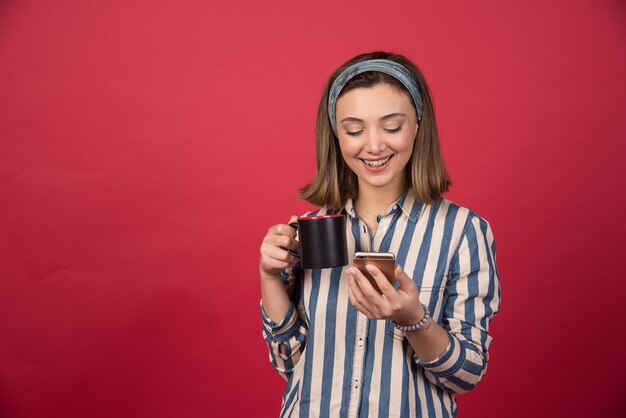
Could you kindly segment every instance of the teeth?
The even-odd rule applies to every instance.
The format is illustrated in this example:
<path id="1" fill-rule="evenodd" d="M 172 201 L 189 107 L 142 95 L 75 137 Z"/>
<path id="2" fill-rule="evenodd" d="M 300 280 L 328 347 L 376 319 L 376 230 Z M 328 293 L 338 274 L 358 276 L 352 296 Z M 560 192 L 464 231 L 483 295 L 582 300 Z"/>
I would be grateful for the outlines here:
<path id="1" fill-rule="evenodd" d="M 388 162 L 391 157 L 392 156 L 390 156 L 381 160 L 373 161 L 371 161 L 363 160 L 366 165 L 373 167 L 378 167 Z"/>

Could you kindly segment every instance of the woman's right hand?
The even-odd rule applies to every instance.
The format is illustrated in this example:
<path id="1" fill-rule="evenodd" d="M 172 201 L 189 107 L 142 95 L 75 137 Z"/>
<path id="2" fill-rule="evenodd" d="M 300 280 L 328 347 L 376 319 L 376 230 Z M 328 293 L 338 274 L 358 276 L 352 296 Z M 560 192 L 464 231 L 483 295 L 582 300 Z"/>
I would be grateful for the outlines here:
<path id="1" fill-rule="evenodd" d="M 264 238 L 260 250 L 260 271 L 261 277 L 268 277 L 280 278 L 280 270 L 287 268 L 292 267 L 299 259 L 288 252 L 288 249 L 298 252 L 299 244 L 295 239 L 296 235 L 296 230 L 287 224 L 279 224 L 271 227 Z M 298 216 L 291 216 L 289 223 L 297 222 Z"/>

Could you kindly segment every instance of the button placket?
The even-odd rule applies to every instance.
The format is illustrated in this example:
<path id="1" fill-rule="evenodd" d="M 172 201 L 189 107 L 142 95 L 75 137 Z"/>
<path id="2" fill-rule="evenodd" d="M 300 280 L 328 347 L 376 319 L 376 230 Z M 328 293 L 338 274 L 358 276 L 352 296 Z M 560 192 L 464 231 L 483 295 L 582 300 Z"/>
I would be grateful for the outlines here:
<path id="1" fill-rule="evenodd" d="M 359 220 L 361 239 L 361 251 L 362 251 L 366 252 L 371 251 L 371 240 L 369 232 L 367 227 L 364 221 L 360 219 Z"/>
<path id="2" fill-rule="evenodd" d="M 391 223 L 392 217 L 390 212 L 388 215 L 382 218 L 379 224 L 373 239 L 373 247 L 378 251 L 383 240 Z"/>
<path id="3" fill-rule="evenodd" d="M 359 313 L 358 316 L 356 333 L 357 337 L 355 347 L 352 369 L 353 382 L 350 397 L 348 416 L 351 417 L 356 417 L 358 413 L 360 402 L 362 384 L 361 386 L 362 375 L 365 358 L 365 342 L 367 330 L 367 325 L 368 319 L 363 314 Z"/>

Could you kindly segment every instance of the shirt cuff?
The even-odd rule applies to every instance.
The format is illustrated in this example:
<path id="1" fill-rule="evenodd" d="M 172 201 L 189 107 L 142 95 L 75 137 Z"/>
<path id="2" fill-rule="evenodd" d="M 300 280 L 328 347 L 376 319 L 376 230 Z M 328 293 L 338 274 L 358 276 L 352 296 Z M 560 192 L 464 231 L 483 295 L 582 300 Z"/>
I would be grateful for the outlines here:
<path id="1" fill-rule="evenodd" d="M 291 304 L 284 318 L 278 323 L 271 320 L 267 315 L 263 307 L 262 302 L 260 302 L 260 311 L 263 323 L 263 326 L 266 332 L 273 337 L 283 337 L 283 339 L 296 331 L 299 324 L 297 313 L 293 304 Z"/>
<path id="2" fill-rule="evenodd" d="M 413 360 L 421 367 L 429 371 L 434 375 L 438 377 L 447 377 L 457 372 L 462 366 L 465 359 L 465 354 L 461 346 L 460 342 L 449 333 L 448 332 L 449 343 L 442 353 L 435 359 L 430 361 L 421 361 L 414 352 L 413 356 Z"/>

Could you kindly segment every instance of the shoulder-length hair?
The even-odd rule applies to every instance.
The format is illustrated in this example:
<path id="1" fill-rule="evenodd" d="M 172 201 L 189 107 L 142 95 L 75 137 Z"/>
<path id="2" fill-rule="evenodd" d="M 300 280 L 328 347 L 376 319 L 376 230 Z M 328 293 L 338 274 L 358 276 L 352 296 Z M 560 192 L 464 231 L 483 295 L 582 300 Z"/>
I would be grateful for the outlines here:
<path id="1" fill-rule="evenodd" d="M 421 72 L 413 63 L 403 56 L 382 52 L 374 52 L 356 56 L 337 69 L 330 77 L 325 85 L 318 109 L 316 129 L 316 152 L 317 160 L 316 173 L 311 183 L 301 189 L 299 197 L 317 206 L 326 206 L 332 208 L 341 208 L 349 197 L 354 200 L 358 197 L 358 184 L 357 177 L 344 161 L 340 151 L 338 140 L 331 127 L 328 115 L 328 99 L 330 86 L 343 70 L 355 63 L 373 59 L 385 59 L 397 62 L 408 69 L 419 86 L 423 103 L 423 112 L 411 157 L 406 167 L 407 185 L 425 204 L 431 204 L 438 200 L 442 193 L 447 191 L 451 183 L 441 154 L 433 105 L 429 88 Z M 349 91 L 358 88 L 368 88 L 382 83 L 397 87 L 410 98 L 410 94 L 400 82 L 391 76 L 380 72 L 364 72 L 351 79 L 342 90 L 339 97 Z M 411 98 L 411 104 L 416 108 Z"/>

